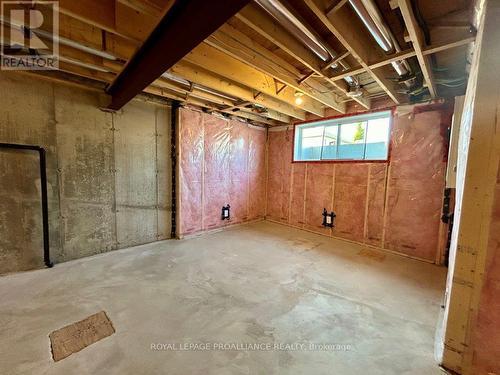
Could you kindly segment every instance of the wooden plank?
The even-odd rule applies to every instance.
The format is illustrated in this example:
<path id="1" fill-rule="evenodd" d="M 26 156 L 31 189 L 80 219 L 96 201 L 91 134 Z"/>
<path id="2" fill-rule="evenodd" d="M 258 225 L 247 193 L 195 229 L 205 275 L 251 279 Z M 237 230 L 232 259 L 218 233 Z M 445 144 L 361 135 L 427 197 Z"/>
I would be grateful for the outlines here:
<path id="1" fill-rule="evenodd" d="M 128 60 L 140 45 L 138 41 L 140 35 L 136 34 L 125 37 L 117 30 L 114 17 L 103 18 L 108 22 L 96 23 L 86 18 L 92 16 L 92 12 L 84 12 L 78 13 L 85 4 L 89 5 L 94 2 L 91 0 L 84 0 L 81 6 L 77 7 L 72 3 L 66 1 L 62 4 L 65 8 L 66 14 L 71 14 L 81 20 L 81 26 L 76 27 L 69 27 L 61 30 L 61 35 L 74 40 L 73 36 L 75 36 L 72 30 L 81 30 L 76 41 L 97 49 L 102 49 L 105 45 L 105 50 L 122 59 Z M 301 120 L 305 119 L 305 114 L 301 109 L 293 108 L 285 103 L 280 103 L 266 95 L 260 95 L 259 99 L 253 101 L 275 111 L 285 110 L 284 115 L 288 115 Z M 239 90 L 238 84 L 234 82 L 223 86 L 231 90 L 225 93 L 232 95 L 231 92 L 236 91 L 245 92 L 245 99 L 251 98 L 255 93 L 250 89 Z M 101 40 L 94 39 L 88 40 L 86 36 L 94 29 L 101 26 L 110 32 L 99 32 Z M 219 90 L 220 88 L 218 76 L 214 76 L 212 80 L 204 80 L 217 83 L 213 89 Z M 60 16 L 70 21 L 76 19 L 64 14 Z M 104 65 L 108 68 L 110 63 L 114 69 L 117 66 L 105 60 Z M 190 75 L 188 76 L 197 75 L 196 68 Z M 97 45 L 95 43 L 104 41 L 104 43 Z M 233 86 L 238 90 L 232 90 Z M 81 27 L 86 27 L 85 31 Z M 293 107 L 297 107 L 294 103 Z"/>
<path id="2" fill-rule="evenodd" d="M 151 83 L 184 57 L 191 50 L 198 45 L 251 0 L 234 0 L 228 3 L 223 0 L 213 0 L 209 2 L 202 0 L 192 0 L 188 2 L 176 2 L 164 16 L 138 50 L 132 57 L 122 71 L 107 89 L 107 93 L 113 97 L 109 108 L 113 110 L 121 109 L 124 105 Z M 157 53 L 166 49 L 168 49 L 168 53 Z M 175 39 L 176 43 L 171 42 Z"/>
<path id="3" fill-rule="evenodd" d="M 360 33 L 359 30 L 352 25 L 352 20 L 346 8 L 340 8 L 337 12 L 326 14 L 319 0 L 304 0 L 306 4 L 309 8 L 329 30 L 344 46 L 360 64 L 372 77 L 396 104 L 400 104 L 408 100 L 397 92 L 393 82 L 387 79 L 383 71 L 370 69 L 368 63 L 370 59 L 370 47 L 374 44 L 365 33 Z"/>
<path id="4" fill-rule="evenodd" d="M 77 1 L 73 0 L 59 0 L 59 8 L 61 13 L 72 17 L 107 31 L 116 32 L 115 5 L 115 0 L 102 0 L 98 1 L 86 0 L 81 0 Z"/>
<path id="5" fill-rule="evenodd" d="M 423 55 L 425 56 L 433 54 L 447 50 L 459 47 L 475 42 L 475 36 L 466 38 L 460 39 L 456 41 L 443 43 L 439 43 L 431 46 L 422 51 Z M 394 54 L 389 57 L 383 59 L 379 61 L 369 64 L 369 69 L 374 69 L 391 64 L 392 62 L 401 60 L 416 56 L 416 51 L 412 50 L 406 50 Z M 347 76 L 360 74 L 366 72 L 366 69 L 362 67 L 358 68 L 354 68 L 336 75 L 332 75 L 329 79 L 336 80 L 342 79 Z"/>
<path id="6" fill-rule="evenodd" d="M 325 86 L 321 86 L 319 91 L 299 82 L 300 78 L 302 74 L 295 68 L 280 58 L 270 51 L 258 44 L 250 38 L 229 25 L 224 25 L 205 42 L 210 45 L 224 52 L 246 64 L 251 66 L 267 74 L 293 88 L 302 92 L 309 97 L 322 103 L 327 106 L 345 114 L 345 104 L 340 102 L 335 94 L 322 94 L 328 90 Z"/>
<path id="7" fill-rule="evenodd" d="M 425 47 L 425 43 L 423 33 L 419 26 L 414 14 L 410 0 L 399 0 L 399 6 L 415 51 L 425 81 L 430 94 L 434 100 L 437 96 L 437 92 L 434 79 L 430 57 L 423 54 L 423 51 Z"/>
<path id="8" fill-rule="evenodd" d="M 241 21 L 275 44 L 283 50 L 317 74 L 329 80 L 324 73 L 325 63 L 320 60 L 315 54 L 308 49 L 286 30 L 280 25 L 276 23 L 269 17 L 265 11 L 255 4 L 250 4 L 240 11 L 236 16 Z M 336 81 L 330 81 L 334 86 L 344 94 L 347 94 L 349 90 L 348 83 Z M 367 109 L 370 108 L 369 100 L 365 98 L 360 97 L 354 99 Z"/>
<path id="9" fill-rule="evenodd" d="M 246 101 L 261 105 L 300 120 L 305 120 L 306 116 L 304 111 L 297 108 L 293 105 L 286 103 L 271 96 L 264 94 L 257 95 L 258 91 L 252 90 L 244 86 L 234 82 L 222 76 L 218 76 L 207 70 L 199 66 L 190 63 L 186 61 L 181 61 L 171 68 L 170 72 L 193 82 L 215 89 L 219 91 Z"/>
<path id="10" fill-rule="evenodd" d="M 271 41 L 290 55 L 312 70 L 320 72 L 323 68 L 323 64 L 319 58 L 314 53 L 308 49 L 286 30 L 272 19 L 263 9 L 253 2 L 244 8 L 235 16 L 248 26 Z"/>
<path id="11" fill-rule="evenodd" d="M 275 80 L 271 77 L 228 55 L 211 47 L 207 43 L 202 43 L 186 55 L 184 60 L 238 83 L 246 86 L 280 100 L 291 105 L 295 105 L 295 90 L 290 88 L 286 88 L 279 93 L 276 92 Z M 304 102 L 301 106 L 304 110 L 322 117 L 324 113 L 323 106 L 316 101 L 309 98 L 304 98 Z"/>
<path id="12" fill-rule="evenodd" d="M 476 357 L 478 352 L 490 349 L 487 344 L 496 342 L 489 335 L 499 334 L 497 329 L 487 333 L 488 328 L 494 328 L 492 323 L 484 325 L 478 322 L 481 299 L 485 290 L 488 271 L 487 265 L 492 263 L 495 251 L 493 225 L 498 218 L 493 215 L 495 198 L 498 199 L 498 182 L 500 159 L 500 97 L 499 93 L 500 76 L 497 72 L 500 53 L 500 30 L 498 26 L 500 19 L 500 2 L 486 2 L 478 34 L 465 101 L 462 121 L 457 168 L 457 193 L 454 228 L 454 233 L 450 250 L 452 254 L 450 268 L 453 278 L 446 288 L 450 291 L 448 295 L 446 324 L 444 342 L 443 365 L 448 369 L 464 374 L 477 374 L 487 367 L 479 367 Z M 495 307 L 484 305 L 480 309 L 486 312 Z M 495 293 L 490 280 L 488 294 Z"/>

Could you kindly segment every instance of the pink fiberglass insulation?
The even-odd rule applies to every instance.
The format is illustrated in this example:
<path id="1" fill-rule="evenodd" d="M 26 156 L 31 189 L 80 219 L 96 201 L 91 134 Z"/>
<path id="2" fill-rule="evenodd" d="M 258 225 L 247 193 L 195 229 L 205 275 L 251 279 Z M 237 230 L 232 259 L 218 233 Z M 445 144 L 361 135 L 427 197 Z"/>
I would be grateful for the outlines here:
<path id="1" fill-rule="evenodd" d="M 316 232 L 324 234 L 331 234 L 331 229 L 322 226 L 323 220 L 323 211 L 325 208 L 328 212 L 332 211 L 333 184 L 334 164 L 310 164 L 307 168 L 305 201 L 306 205 L 305 216 L 305 224 L 304 228 Z"/>
<path id="2" fill-rule="evenodd" d="M 249 130 L 247 126 L 238 121 L 231 121 L 230 146 L 230 199 L 232 215 L 232 223 L 239 223 L 248 219 L 248 195 L 249 191 L 248 176 L 249 140 Z"/>
<path id="3" fill-rule="evenodd" d="M 412 117 L 395 117 L 393 123 L 392 153 L 389 163 L 342 162 L 328 163 L 291 163 L 293 131 L 269 131 L 268 170 L 268 201 L 267 218 L 320 233 L 385 248 L 434 262 L 438 253 L 440 219 L 444 186 L 445 158 L 447 151 L 444 134 L 450 122 L 446 111 L 431 107 L 420 107 Z M 322 225 L 322 208 L 333 209 L 337 215 L 335 230 L 323 229 Z"/>
<path id="4" fill-rule="evenodd" d="M 302 227 L 305 223 L 304 218 L 304 207 L 305 209 L 304 201 L 306 181 L 305 182 L 306 172 L 306 164 L 294 164 L 292 167 L 291 202 L 290 200 L 290 224 L 294 226 Z"/>
<path id="5" fill-rule="evenodd" d="M 203 230 L 212 229 L 228 224 L 221 220 L 221 215 L 222 207 L 230 203 L 229 201 L 231 185 L 230 176 L 231 152 L 231 136 L 232 124 L 231 122 L 209 114 L 203 114 L 204 130 L 204 186 L 203 209 Z"/>
<path id="6" fill-rule="evenodd" d="M 336 223 L 333 233 L 334 236 L 351 240 L 362 242 L 364 237 L 364 229 L 367 195 L 368 178 L 369 164 L 364 164 L 350 163 L 348 164 L 337 164 L 335 170 L 334 210 L 337 216 L 335 221 Z"/>
<path id="7" fill-rule="evenodd" d="M 265 203 L 266 193 L 266 151 L 267 133 L 265 130 L 252 127 L 248 127 L 249 137 L 249 151 L 248 170 L 249 188 L 248 215 L 248 219 L 252 220 L 260 218 L 264 218 L 266 202 Z"/>
<path id="8" fill-rule="evenodd" d="M 490 374 L 500 373 L 500 299 L 497 297 L 500 296 L 500 169 L 499 169 L 489 237 L 487 262 L 484 282 L 481 297 L 476 325 L 472 343 L 474 349 L 473 366 L 475 374 Z"/>
<path id="9" fill-rule="evenodd" d="M 365 239 L 366 243 L 376 246 L 382 247 L 384 210 L 386 193 L 386 178 L 388 169 L 386 164 L 372 164 L 369 171 L 370 175 L 369 180 L 369 185 L 367 209 L 366 224 L 366 235 Z"/>
<path id="10" fill-rule="evenodd" d="M 184 109 L 180 109 L 179 116 L 179 121 L 181 125 L 179 130 L 180 148 L 179 172 L 180 180 L 180 205 L 182 214 L 180 217 L 180 231 L 184 234 L 193 233 L 202 230 L 202 191 L 203 169 L 204 147 L 203 134 L 202 113 Z"/>
<path id="11" fill-rule="evenodd" d="M 385 247 L 412 256 L 428 260 L 434 261 L 438 250 L 440 221 L 443 193 L 445 185 L 445 160 L 446 150 L 444 136 L 447 124 L 441 124 L 441 113 L 436 111 L 420 113 L 410 117 L 406 116 L 396 118 L 397 126 L 394 130 L 392 150 L 390 176 L 388 190 L 387 215 L 385 240 Z"/>
<path id="12" fill-rule="evenodd" d="M 269 132 L 269 166 L 268 189 L 267 194 L 268 198 L 267 203 L 267 214 L 270 219 L 286 223 L 288 222 L 289 214 L 290 171 L 291 169 L 291 151 L 293 139 L 293 133 L 290 131 L 279 131 L 275 132 Z"/>
<path id="13" fill-rule="evenodd" d="M 262 218 L 265 214 L 265 196 L 266 182 L 265 165 L 266 133 L 265 129 L 257 129 L 239 121 L 229 120 L 181 107 L 179 124 L 180 150 L 180 186 L 181 190 L 180 219 L 180 234 L 185 235 L 243 222 L 250 219 Z M 231 220 L 221 220 L 222 206 L 231 205 Z"/>

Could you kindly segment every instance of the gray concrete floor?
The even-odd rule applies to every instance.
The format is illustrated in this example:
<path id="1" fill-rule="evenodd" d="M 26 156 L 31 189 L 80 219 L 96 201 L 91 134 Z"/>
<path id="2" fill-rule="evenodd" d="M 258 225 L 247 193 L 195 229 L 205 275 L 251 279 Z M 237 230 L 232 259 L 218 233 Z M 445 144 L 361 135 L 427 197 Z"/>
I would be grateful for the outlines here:
<path id="1" fill-rule="evenodd" d="M 188 240 L 163 242 L 109 253 L 58 265 L 54 268 L 0 277 L 0 374 L 7 374 L 276 374 L 361 374 L 374 375 L 405 374 L 424 375 L 441 374 L 433 358 L 434 333 L 445 283 L 446 269 L 389 254 L 382 258 L 361 253 L 363 247 L 266 222 L 260 222 Z M 82 319 L 104 309 L 114 324 L 116 333 L 57 363 L 52 360 L 48 335 L 52 331 Z M 259 343 L 264 350 L 197 350 L 152 350 L 151 345 L 161 343 L 178 348 L 186 343 L 229 344 L 245 345 Z M 300 344 L 336 344 L 350 346 L 350 350 L 284 350 L 267 350 L 266 344 Z"/>

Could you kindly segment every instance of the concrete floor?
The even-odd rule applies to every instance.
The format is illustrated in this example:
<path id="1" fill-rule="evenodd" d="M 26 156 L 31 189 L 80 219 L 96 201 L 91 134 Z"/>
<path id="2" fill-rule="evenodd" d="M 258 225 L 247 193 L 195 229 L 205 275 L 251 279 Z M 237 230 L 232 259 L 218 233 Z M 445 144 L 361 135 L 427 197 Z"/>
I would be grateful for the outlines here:
<path id="1" fill-rule="evenodd" d="M 260 374 L 365 374 L 374 375 L 405 374 L 426 375 L 441 374 L 433 358 L 434 333 L 445 283 L 446 269 L 385 253 L 360 253 L 363 247 L 266 222 L 260 222 L 188 240 L 162 242 L 109 253 L 58 265 L 54 268 L 0 277 L 0 374 L 7 374 Z M 48 334 L 55 330 L 84 318 L 104 309 L 114 324 L 116 333 L 57 363 L 52 361 Z M 152 350 L 151 345 L 160 343 L 178 347 L 186 343 L 234 344 L 247 345 L 251 343 L 268 344 L 335 344 L 350 346 L 350 350 L 265 350 L 243 351 L 236 350 L 196 351 Z"/>

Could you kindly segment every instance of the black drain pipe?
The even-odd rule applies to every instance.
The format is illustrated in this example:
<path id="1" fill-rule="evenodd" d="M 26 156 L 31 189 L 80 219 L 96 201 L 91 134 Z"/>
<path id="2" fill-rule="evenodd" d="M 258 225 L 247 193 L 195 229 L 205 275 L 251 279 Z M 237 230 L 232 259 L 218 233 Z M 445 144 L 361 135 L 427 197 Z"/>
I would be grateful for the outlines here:
<path id="1" fill-rule="evenodd" d="M 44 148 L 37 146 L 16 144 L 4 143 L 0 143 L 0 149 L 26 150 L 37 151 L 39 154 L 40 176 L 41 182 L 41 193 L 42 209 L 43 231 L 44 262 L 48 268 L 52 268 L 53 264 L 50 260 L 49 226 L 48 213 L 48 199 L 47 186 L 46 163 L 46 153 Z"/>

